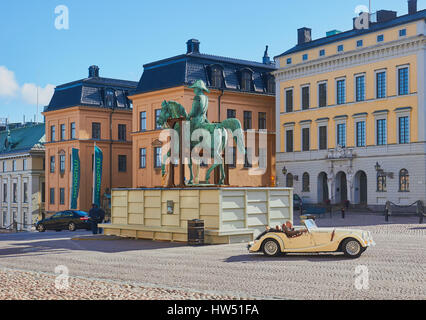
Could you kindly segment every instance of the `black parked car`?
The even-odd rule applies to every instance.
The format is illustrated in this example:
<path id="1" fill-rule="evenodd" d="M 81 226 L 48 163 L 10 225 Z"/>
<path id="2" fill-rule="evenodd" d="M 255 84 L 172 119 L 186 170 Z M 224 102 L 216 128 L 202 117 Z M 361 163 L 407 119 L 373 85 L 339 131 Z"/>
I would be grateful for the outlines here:
<path id="1" fill-rule="evenodd" d="M 88 213 L 82 211 L 72 210 L 68 210 L 64 211 L 58 212 L 51 217 L 42 220 L 37 222 L 36 226 L 36 230 L 40 232 L 44 232 L 47 230 L 53 230 L 60 231 L 64 230 L 75 231 L 78 229 L 82 229 L 91 230 L 91 225 L 88 217 Z"/>

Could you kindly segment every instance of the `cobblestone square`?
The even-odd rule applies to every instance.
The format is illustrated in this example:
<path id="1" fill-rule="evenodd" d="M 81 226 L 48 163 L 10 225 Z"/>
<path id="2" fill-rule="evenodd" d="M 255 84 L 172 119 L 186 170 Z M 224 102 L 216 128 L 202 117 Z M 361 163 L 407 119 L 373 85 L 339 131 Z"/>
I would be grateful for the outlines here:
<path id="1" fill-rule="evenodd" d="M 426 299 L 426 225 L 418 225 L 418 218 L 393 216 L 387 224 L 383 216 L 347 213 L 345 221 L 338 215 L 318 219 L 317 224 L 321 227 L 335 226 L 370 230 L 377 245 L 367 250 L 359 259 L 349 260 L 339 254 L 319 254 L 313 255 L 295 254 L 274 258 L 266 258 L 261 254 L 249 256 L 245 244 L 240 244 L 192 247 L 183 244 L 93 236 L 86 232 L 63 232 L 0 234 L 0 299 L 136 299 L 140 300 L 151 299 L 328 299 L 336 300 L 345 299 Z M 366 266 L 368 271 L 368 290 L 359 290 L 355 287 L 357 266 Z M 69 272 L 68 289 L 61 290 L 55 289 L 55 280 L 64 273 L 55 273 L 56 266 L 65 266 Z"/>

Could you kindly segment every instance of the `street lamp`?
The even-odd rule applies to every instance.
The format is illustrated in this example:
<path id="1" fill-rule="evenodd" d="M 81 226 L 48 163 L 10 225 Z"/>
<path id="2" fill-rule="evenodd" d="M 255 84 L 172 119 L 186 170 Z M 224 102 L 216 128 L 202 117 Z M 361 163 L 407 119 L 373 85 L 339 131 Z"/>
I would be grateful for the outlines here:
<path id="1" fill-rule="evenodd" d="M 286 167 L 284 165 L 284 168 L 282 170 L 283 175 L 286 175 L 288 171 Z"/>
<path id="2" fill-rule="evenodd" d="M 379 163 L 377 162 L 376 161 L 375 170 L 377 171 L 381 171 L 381 167 Z"/>

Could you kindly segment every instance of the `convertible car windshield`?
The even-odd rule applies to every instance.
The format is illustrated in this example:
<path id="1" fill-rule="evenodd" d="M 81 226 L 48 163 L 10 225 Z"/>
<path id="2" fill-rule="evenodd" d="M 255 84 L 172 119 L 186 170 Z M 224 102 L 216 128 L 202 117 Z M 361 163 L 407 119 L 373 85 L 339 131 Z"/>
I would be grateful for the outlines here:
<path id="1" fill-rule="evenodd" d="M 313 220 L 309 219 L 310 220 L 305 220 L 304 223 L 305 225 L 308 230 L 308 231 L 312 231 L 310 230 L 318 228 L 316 224 Z"/>

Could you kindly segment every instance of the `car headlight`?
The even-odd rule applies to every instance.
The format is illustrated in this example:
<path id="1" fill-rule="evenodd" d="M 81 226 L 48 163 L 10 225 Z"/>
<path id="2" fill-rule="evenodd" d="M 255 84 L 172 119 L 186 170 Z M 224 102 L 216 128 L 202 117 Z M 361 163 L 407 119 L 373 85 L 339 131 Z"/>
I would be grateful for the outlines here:
<path id="1" fill-rule="evenodd" d="M 365 230 L 362 234 L 362 238 L 367 241 L 370 239 L 370 233 L 366 231 Z"/>

